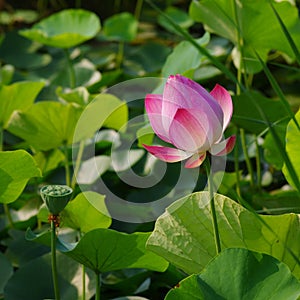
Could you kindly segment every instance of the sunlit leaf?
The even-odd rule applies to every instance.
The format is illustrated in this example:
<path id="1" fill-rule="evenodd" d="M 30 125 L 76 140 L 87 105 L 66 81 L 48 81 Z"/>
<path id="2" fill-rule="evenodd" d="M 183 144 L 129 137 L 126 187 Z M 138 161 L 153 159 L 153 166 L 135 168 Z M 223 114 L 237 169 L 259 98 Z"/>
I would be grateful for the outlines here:
<path id="1" fill-rule="evenodd" d="M 133 15 L 127 12 L 124 12 L 119 14 L 115 14 L 105 20 L 103 28 L 104 34 L 108 39 L 112 40 L 129 42 L 133 40 L 136 36 L 137 32 L 138 24 L 137 20 L 135 19 Z"/>
<path id="2" fill-rule="evenodd" d="M 82 111 L 82 109 L 74 105 L 70 104 L 65 105 L 61 103 L 52 101 L 43 101 L 35 104 L 25 112 L 16 112 L 11 119 L 9 123 L 8 130 L 9 131 L 25 140 L 29 144 L 38 150 L 48 150 L 56 148 L 66 144 L 72 144 L 74 129 L 78 121 Z"/>
<path id="3" fill-rule="evenodd" d="M 293 120 L 291 120 L 288 124 L 286 131 L 286 135 L 285 139 L 286 141 L 286 151 L 288 155 L 295 170 L 296 174 L 300 180 L 300 161 L 299 148 L 300 136 L 300 132 L 298 128 L 295 124 Z M 282 170 L 284 174 L 290 185 L 297 189 L 297 187 L 286 166 L 285 164 Z M 300 109 L 295 116 L 299 124 L 300 122 Z"/>
<path id="4" fill-rule="evenodd" d="M 245 249 L 226 249 L 207 265 L 204 271 L 199 274 L 195 274 L 188 277 L 179 283 L 179 287 L 171 290 L 164 299 L 167 300 L 193 300 L 252 299 L 262 300 L 267 299 L 277 300 L 288 299 L 297 299 L 300 294 L 300 283 L 291 273 L 291 272 L 285 264 L 268 255 L 249 251 Z"/>
<path id="5" fill-rule="evenodd" d="M 170 75 L 179 73 L 179 75 L 191 70 L 194 70 L 200 66 L 201 61 L 206 57 L 198 51 L 191 43 L 187 41 L 183 41 L 176 46 L 173 51 L 168 57 L 162 69 L 162 76 L 167 77 Z M 195 40 L 199 45 L 204 46 L 209 42 L 210 36 L 206 33 L 202 38 Z"/>
<path id="6" fill-rule="evenodd" d="M 12 114 L 15 110 L 26 111 L 33 103 L 36 97 L 43 87 L 45 83 L 39 82 L 19 82 L 6 86 L 0 86 L 0 127 L 7 128 L 7 123 Z"/>
<path id="7" fill-rule="evenodd" d="M 96 130 L 101 128 L 103 126 L 114 129 L 124 129 L 128 119 L 128 108 L 125 102 L 112 95 L 108 94 L 99 94 L 84 110 L 77 124 L 74 135 L 74 141 L 78 141 L 84 138 L 89 138 L 94 134 Z"/>
<path id="8" fill-rule="evenodd" d="M 0 189 L 0 203 L 9 203 L 15 201 L 20 195 L 24 189 L 29 179 L 33 177 L 40 177 L 41 173 L 35 161 L 30 154 L 23 150 L 18 150 L 14 151 L 10 151 L 0 152 L 0 176 L 1 180 Z"/>
<path id="9" fill-rule="evenodd" d="M 70 227 L 80 231 L 80 232 L 85 233 L 91 230 L 98 228 L 105 228 L 109 227 L 111 223 L 111 219 L 107 210 L 104 202 L 105 196 L 99 194 L 94 192 L 85 192 L 77 195 L 76 198 L 69 202 L 68 204 L 61 214 L 62 221 L 64 226 Z M 97 208 L 90 203 L 89 199 L 96 203 Z"/>
<path id="10" fill-rule="evenodd" d="M 30 39 L 46 45 L 61 48 L 69 48 L 80 44 L 96 36 L 96 35 L 100 29 L 100 22 L 98 16 L 92 12 L 80 9 L 66 9 L 52 15 L 36 24 L 30 29 L 25 29 L 20 31 L 21 35 Z"/>
<path id="11" fill-rule="evenodd" d="M 100 228 L 88 232 L 83 236 L 77 244 L 68 244 L 59 239 L 58 240 L 57 249 L 78 262 L 83 264 L 97 273 L 101 273 L 126 268 L 146 268 L 150 270 L 163 271 L 167 269 L 168 264 L 164 259 L 150 251 L 146 250 L 145 245 L 150 233 L 142 233 L 136 232 L 132 234 L 123 233 L 109 229 L 104 229 Z M 31 230 L 27 230 L 27 239 L 50 245 L 50 236 L 47 232 L 40 235 L 35 235 Z"/>
<path id="12" fill-rule="evenodd" d="M 149 249 L 160 255 L 189 274 L 201 272 L 206 265 L 216 254 L 209 200 L 209 196 L 207 192 L 200 192 L 188 196 L 177 201 L 167 208 L 166 212 L 157 219 L 155 229 L 148 241 L 147 245 Z M 222 249 L 235 247 L 242 248 L 271 255 L 288 265 L 295 277 L 300 278 L 300 266 L 291 254 L 290 250 L 297 256 L 300 252 L 300 243 L 296 242 L 300 239 L 299 220 L 298 215 L 293 214 L 289 214 L 274 216 L 260 216 L 266 225 L 259 220 L 253 213 L 247 210 L 229 198 L 219 194 L 215 194 L 215 202 Z M 267 226 L 275 232 L 273 234 Z"/>
<path id="13" fill-rule="evenodd" d="M 172 20 L 178 24 L 181 28 L 186 29 L 192 26 L 194 22 L 193 21 L 188 14 L 181 9 L 172 6 L 168 6 L 165 12 Z M 174 29 L 166 19 L 160 15 L 159 15 L 158 19 L 158 23 L 165 28 L 171 32 L 174 32 Z"/>

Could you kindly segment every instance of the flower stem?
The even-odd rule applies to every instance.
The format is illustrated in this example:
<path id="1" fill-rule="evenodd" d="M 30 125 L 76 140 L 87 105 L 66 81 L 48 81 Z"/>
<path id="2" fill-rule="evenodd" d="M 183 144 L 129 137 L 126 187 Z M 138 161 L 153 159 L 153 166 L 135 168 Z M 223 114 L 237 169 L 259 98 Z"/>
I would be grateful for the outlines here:
<path id="1" fill-rule="evenodd" d="M 68 153 L 68 149 L 66 144 L 62 147 L 64 148 L 65 160 L 65 173 L 66 185 L 69 186 L 70 186 L 70 180 L 71 182 L 70 175 L 71 177 L 70 172 L 69 164 Z"/>
<path id="2" fill-rule="evenodd" d="M 86 274 L 85 269 L 85 265 L 82 265 L 82 300 L 85 300 L 86 298 L 86 285 L 85 276 Z"/>
<path id="3" fill-rule="evenodd" d="M 136 6 L 135 9 L 134 15 L 137 21 L 138 20 L 139 20 L 143 4 L 143 0 L 137 0 Z"/>
<path id="4" fill-rule="evenodd" d="M 60 299 L 60 297 L 58 285 L 57 266 L 56 261 L 56 228 L 54 220 L 51 220 L 51 249 L 52 267 L 52 275 L 54 290 L 55 295 L 55 299 L 58 300 Z"/>
<path id="5" fill-rule="evenodd" d="M 78 173 L 78 172 L 80 168 L 81 161 L 83 154 L 85 145 L 85 141 L 84 140 L 80 142 L 79 147 L 75 164 L 75 166 L 71 183 L 71 188 L 73 189 L 75 188 L 76 180 Z"/>
<path id="6" fill-rule="evenodd" d="M 211 172 L 211 168 L 210 163 L 208 158 L 206 158 L 204 162 L 204 163 L 206 170 L 208 182 L 209 197 L 210 203 L 210 208 L 211 212 L 213 229 L 215 242 L 216 249 L 216 253 L 219 254 L 221 251 L 221 245 L 219 232 L 218 227 L 217 217 L 216 212 L 214 198 L 213 184 L 213 180 Z"/>
<path id="7" fill-rule="evenodd" d="M 248 172 L 250 176 L 250 183 L 251 187 L 254 187 L 254 174 L 250 159 L 248 152 L 246 141 L 246 137 L 244 129 L 241 128 L 240 130 L 240 134 L 242 146 L 243 151 Z"/>
<path id="8" fill-rule="evenodd" d="M 234 166 L 236 177 L 236 191 L 239 199 L 240 195 L 241 196 L 240 179 L 239 161 L 239 146 L 240 145 L 236 144 L 234 150 Z M 239 132 L 238 128 L 236 128 L 236 135 L 238 141 Z"/>
<path id="9" fill-rule="evenodd" d="M 99 273 L 95 273 L 96 277 L 96 291 L 95 300 L 100 300 L 100 296 L 101 284 L 100 275 Z"/>
<path id="10" fill-rule="evenodd" d="M 74 67 L 70 56 L 69 50 L 67 49 L 68 48 L 64 49 L 65 54 L 68 64 L 69 71 L 70 77 L 70 88 L 73 89 L 75 88 L 76 84 L 76 79 Z"/>
<path id="11" fill-rule="evenodd" d="M 256 150 L 256 167 L 257 181 L 257 185 L 259 189 L 260 191 L 261 189 L 261 182 L 262 178 L 261 171 L 261 158 L 259 145 L 258 141 L 258 137 L 257 136 L 255 140 Z"/>
<path id="12" fill-rule="evenodd" d="M 11 213 L 10 214 L 10 210 L 9 207 L 7 203 L 3 203 L 4 210 L 5 214 L 7 217 L 9 224 L 10 227 L 13 228 L 14 228 L 14 224 Z"/>

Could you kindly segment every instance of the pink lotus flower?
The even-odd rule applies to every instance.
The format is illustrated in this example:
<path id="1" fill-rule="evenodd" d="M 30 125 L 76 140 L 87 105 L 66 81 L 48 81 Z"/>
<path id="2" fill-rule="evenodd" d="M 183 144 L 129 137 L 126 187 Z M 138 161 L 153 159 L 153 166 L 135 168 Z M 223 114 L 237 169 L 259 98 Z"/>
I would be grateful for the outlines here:
<path id="1" fill-rule="evenodd" d="M 231 119 L 233 108 L 231 97 L 229 93 L 220 85 L 216 85 L 213 90 L 209 93 L 199 84 L 191 80 L 180 75 L 170 75 L 164 88 L 163 95 L 157 94 L 148 94 L 145 99 L 145 107 L 152 127 L 157 136 L 166 142 L 171 144 L 177 148 L 169 147 L 143 145 L 145 149 L 159 159 L 168 162 L 178 162 L 186 159 L 185 168 L 194 168 L 200 166 L 206 157 L 207 150 L 213 155 L 220 156 L 225 155 L 233 149 L 235 142 L 235 135 L 223 140 L 223 134 Z"/>

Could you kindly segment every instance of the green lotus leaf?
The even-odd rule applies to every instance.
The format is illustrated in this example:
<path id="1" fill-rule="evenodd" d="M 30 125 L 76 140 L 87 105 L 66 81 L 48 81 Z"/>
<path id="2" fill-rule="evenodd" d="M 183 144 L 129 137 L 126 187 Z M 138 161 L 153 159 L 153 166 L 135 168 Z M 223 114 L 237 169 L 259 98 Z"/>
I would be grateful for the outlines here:
<path id="1" fill-rule="evenodd" d="M 127 268 L 144 268 L 157 271 L 165 271 L 169 265 L 163 258 L 148 250 L 144 247 L 149 236 L 149 233 L 144 233 L 138 232 L 131 234 L 122 233 L 111 229 L 98 228 L 88 232 L 82 237 L 78 243 L 74 244 L 70 244 L 63 241 L 58 237 L 57 242 L 57 249 L 63 253 L 96 272 L 96 273 L 100 273 Z M 46 232 L 39 235 L 36 235 L 29 229 L 26 234 L 26 238 L 43 244 L 50 245 L 50 233 Z"/>
<path id="2" fill-rule="evenodd" d="M 10 203 L 16 200 L 20 195 L 23 191 L 29 179 L 33 177 L 41 177 L 41 172 L 32 156 L 24 150 L 17 150 L 15 151 L 8 151 L 0 152 L 0 176 L 1 180 L 0 189 L 0 203 Z"/>
<path id="3" fill-rule="evenodd" d="M 0 86 L 0 127 L 6 128 L 9 120 L 12 114 L 16 110 L 21 111 L 25 111 L 31 107 L 36 97 L 43 87 L 45 83 L 41 82 L 30 82 L 24 81 L 26 82 L 20 82 L 5 86 L 5 85 Z"/>
<path id="4" fill-rule="evenodd" d="M 234 1 L 220 0 L 200 0 L 192 1 L 190 7 L 190 15 L 193 20 L 203 23 L 208 31 L 212 32 L 229 40 L 234 43 L 235 47 L 232 53 L 235 65 L 238 69 L 241 54 L 238 49 L 238 44 L 240 37 L 243 42 L 242 50 L 244 69 L 249 73 L 256 73 L 262 69 L 261 63 L 257 60 L 256 51 L 263 60 L 267 59 L 268 52 L 275 49 L 283 52 L 291 57 L 295 56 L 270 4 L 270 0 L 250 1 L 243 0 L 238 3 Z M 299 47 L 298 27 L 299 25 L 298 11 L 296 6 L 292 5 L 290 1 L 272 1 L 272 3 L 286 27 L 289 31 Z"/>
<path id="5" fill-rule="evenodd" d="M 136 37 L 138 27 L 138 23 L 136 19 L 135 19 L 133 15 L 127 12 L 123 12 L 123 13 L 113 15 L 113 16 L 105 20 L 103 28 L 104 34 L 106 38 L 110 40 L 130 42 L 131 41 Z"/>
<path id="6" fill-rule="evenodd" d="M 89 192 L 80 193 L 71 201 L 69 203 L 65 209 L 61 214 L 61 218 L 64 226 L 70 227 L 81 231 L 79 232 L 85 233 L 91 230 L 98 228 L 108 228 L 111 224 L 111 219 L 107 210 L 105 203 L 105 196 L 94 192 L 89 191 Z"/>
<path id="7" fill-rule="evenodd" d="M 76 46 L 92 38 L 94 38 L 100 29 L 100 21 L 97 15 L 89 11 L 78 9 L 67 9 L 54 14 L 36 24 L 30 29 L 21 30 L 20 34 L 25 37 L 49 46 L 61 48 L 68 48 Z"/>
<path id="8" fill-rule="evenodd" d="M 286 151 L 289 157 L 298 177 L 300 180 L 300 161 L 299 148 L 300 136 L 300 132 L 298 128 L 293 120 L 291 120 L 288 124 L 286 131 L 285 139 L 286 143 Z M 296 185 L 293 181 L 286 166 L 287 165 L 284 165 L 282 170 L 286 178 L 290 185 L 294 187 L 297 190 Z M 300 122 L 300 110 L 296 113 L 295 117 L 298 122 Z"/>
<path id="9" fill-rule="evenodd" d="M 155 228 L 149 239 L 147 244 L 149 249 L 160 255 L 189 274 L 201 272 L 209 262 L 216 254 L 212 222 L 210 210 L 209 195 L 207 192 L 198 192 L 178 200 L 168 207 L 165 213 L 158 218 L 156 222 Z M 272 216 L 260 216 L 264 222 L 260 221 L 257 216 L 229 198 L 219 194 L 215 194 L 215 203 L 221 241 L 222 249 L 231 248 L 245 248 L 252 251 L 268 254 L 276 258 L 284 263 L 291 269 L 294 276 L 300 279 L 300 266 L 297 261 L 300 251 L 300 235 L 299 216 L 295 214 L 288 214 Z M 269 229 L 272 228 L 273 232 Z"/>
<path id="10" fill-rule="evenodd" d="M 270 299 L 274 300 L 291 299 L 298 299 L 300 292 L 300 283 L 291 273 L 288 267 L 283 263 L 268 255 L 249 251 L 245 249 L 234 249 L 227 249 L 222 252 L 213 260 L 208 264 L 204 271 L 199 274 L 194 274 L 183 280 L 179 283 L 179 287 L 171 290 L 164 299 L 167 300 L 210 300 L 233 299 L 252 299 L 261 300 Z"/>
<path id="11" fill-rule="evenodd" d="M 70 104 L 65 105 L 61 103 L 52 101 L 42 101 L 31 106 L 31 108 L 24 113 L 20 112 L 15 112 L 10 121 L 7 130 L 23 139 L 37 150 L 50 150 L 61 146 L 65 144 L 72 144 L 72 141 L 74 129 L 82 111 L 80 107 Z"/>

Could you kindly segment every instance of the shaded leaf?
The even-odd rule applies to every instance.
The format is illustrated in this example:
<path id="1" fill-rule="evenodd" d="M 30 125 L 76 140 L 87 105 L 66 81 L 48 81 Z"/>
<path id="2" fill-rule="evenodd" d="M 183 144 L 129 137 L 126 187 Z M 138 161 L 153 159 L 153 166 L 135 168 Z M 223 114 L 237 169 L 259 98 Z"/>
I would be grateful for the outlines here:
<path id="1" fill-rule="evenodd" d="M 208 30 L 230 40 L 235 46 L 233 53 L 235 65 L 239 68 L 241 55 L 238 51 L 239 34 L 243 41 L 242 54 L 244 59 L 243 63 L 247 73 L 254 73 L 260 71 L 262 67 L 256 58 L 255 50 L 263 60 L 266 61 L 268 52 L 275 49 L 283 52 L 294 58 L 294 54 L 271 7 L 268 0 L 254 1 L 241 1 L 238 6 L 234 1 L 203 0 L 201 1 L 192 1 L 190 8 L 190 16 L 196 21 L 204 23 Z M 288 1 L 274 2 L 273 5 L 288 30 L 293 31 L 293 29 L 299 22 L 297 8 Z"/>
<path id="2" fill-rule="evenodd" d="M 6 257 L 1 251 L 0 253 L 0 263 L 1 267 L 0 278 L 0 295 L 3 294 L 3 290 L 7 282 L 12 275 L 13 273 L 13 267 L 9 260 Z"/>
<path id="3" fill-rule="evenodd" d="M 52 283 L 51 266 L 51 254 L 46 254 L 31 261 L 17 270 L 7 283 L 4 292 L 5 299 L 10 300 L 21 300 L 19 299 L 30 300 L 54 299 L 54 292 Z M 58 253 L 57 256 L 58 282 L 60 290 L 60 295 L 62 300 L 77 299 L 82 299 L 82 285 L 78 284 L 82 279 L 82 266 L 73 260 Z M 86 291 L 87 297 L 91 297 L 94 293 L 93 282 L 94 284 L 94 275 L 87 269 L 86 280 L 92 283 L 86 287 Z"/>

